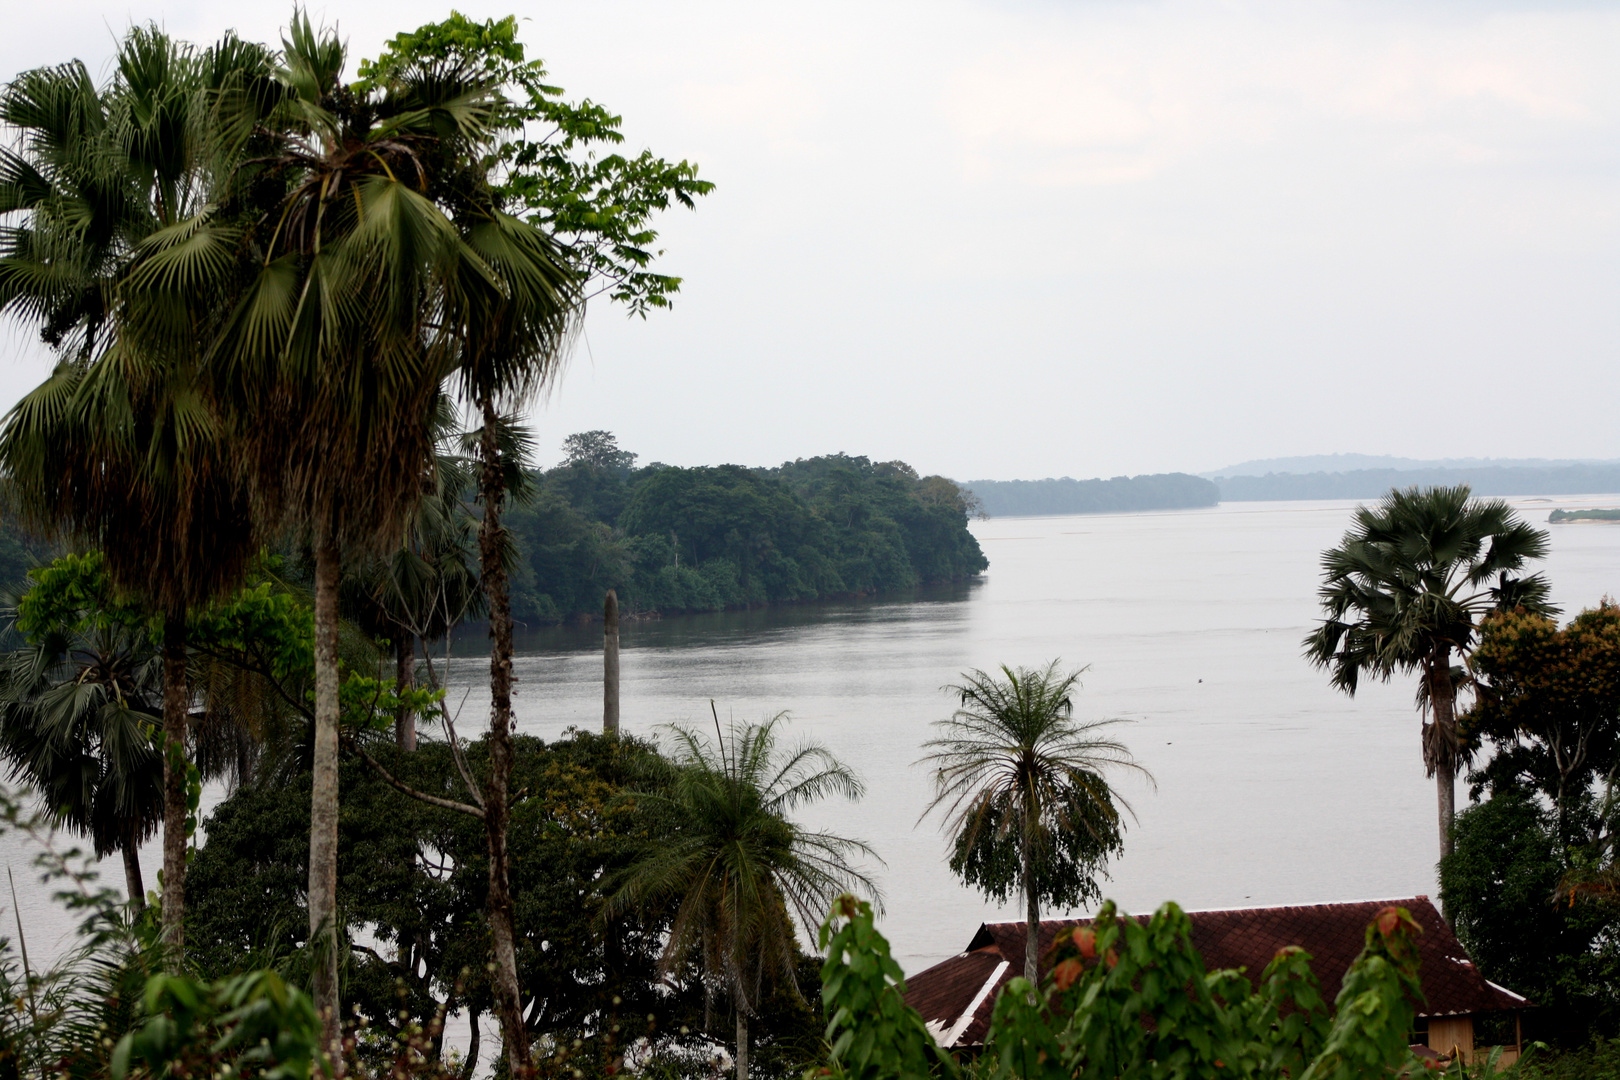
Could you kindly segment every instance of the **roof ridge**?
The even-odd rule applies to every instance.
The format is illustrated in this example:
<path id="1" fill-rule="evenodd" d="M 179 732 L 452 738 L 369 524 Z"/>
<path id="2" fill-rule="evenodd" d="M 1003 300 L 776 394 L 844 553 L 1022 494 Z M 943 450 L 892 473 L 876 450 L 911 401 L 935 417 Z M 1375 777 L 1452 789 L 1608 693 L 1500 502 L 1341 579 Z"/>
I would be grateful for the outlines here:
<path id="1" fill-rule="evenodd" d="M 1286 904 L 1268 904 L 1231 907 L 1182 908 L 1186 914 L 1204 914 L 1224 912 L 1282 910 L 1321 907 L 1345 907 L 1378 904 L 1393 904 L 1415 902 L 1433 903 L 1427 894 L 1415 894 L 1406 897 L 1379 897 L 1351 900 L 1320 901 Z M 1096 915 L 1041 919 L 1039 925 L 1093 921 Z M 981 924 L 986 927 L 1015 926 L 1025 926 L 1025 920 L 1007 920 L 1003 921 L 987 921 Z M 1154 912 L 1126 912 L 1126 916 L 1139 917 L 1151 916 Z"/>

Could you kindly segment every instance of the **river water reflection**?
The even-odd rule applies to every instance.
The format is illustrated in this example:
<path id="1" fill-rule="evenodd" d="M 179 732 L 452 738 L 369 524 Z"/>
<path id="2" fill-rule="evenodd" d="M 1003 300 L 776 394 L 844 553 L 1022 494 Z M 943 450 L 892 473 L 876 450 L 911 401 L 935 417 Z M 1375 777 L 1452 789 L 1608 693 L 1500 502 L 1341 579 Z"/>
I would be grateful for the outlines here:
<path id="1" fill-rule="evenodd" d="M 961 950 L 981 919 L 1018 917 L 959 886 L 946 867 L 946 845 L 934 821 L 917 822 L 931 791 L 925 770 L 915 765 L 934 722 L 953 708 L 942 687 L 968 668 L 1062 660 L 1087 667 L 1077 715 L 1128 719 L 1118 732 L 1157 779 L 1156 787 L 1125 775 L 1119 785 L 1137 814 L 1104 894 L 1137 911 L 1172 898 L 1189 907 L 1279 904 L 1435 893 L 1435 792 L 1423 773 L 1411 681 L 1368 686 L 1352 701 L 1300 657 L 1300 642 L 1316 617 L 1319 553 L 1342 536 L 1354 502 L 1229 504 L 1203 511 L 997 519 L 973 525 L 992 564 L 981 582 L 901 598 L 626 623 L 622 635 L 623 727 L 653 738 L 669 722 L 709 725 L 711 697 L 722 720 L 756 720 L 786 709 L 794 718 L 788 734 L 822 741 L 861 772 L 869 792 L 858 804 L 827 803 L 805 814 L 805 821 L 871 842 L 887 865 L 875 868 L 889 907 L 883 926 L 908 972 Z M 600 723 L 600 625 L 528 632 L 519 638 L 517 714 L 521 730 L 548 738 Z M 1571 611 L 1620 590 L 1620 527 L 1577 525 L 1555 527 L 1548 572 L 1556 601 Z M 463 731 L 482 723 L 488 696 L 477 688 L 488 661 L 455 660 L 452 681 L 469 684 Z M 1590 498 L 1516 501 L 1537 522 L 1555 505 L 1604 505 Z"/>

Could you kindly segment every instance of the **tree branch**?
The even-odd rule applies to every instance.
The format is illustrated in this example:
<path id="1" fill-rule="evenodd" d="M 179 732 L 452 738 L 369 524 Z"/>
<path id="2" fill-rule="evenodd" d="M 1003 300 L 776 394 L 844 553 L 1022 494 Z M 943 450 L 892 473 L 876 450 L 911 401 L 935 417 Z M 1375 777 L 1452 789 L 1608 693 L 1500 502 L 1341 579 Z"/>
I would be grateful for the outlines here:
<path id="1" fill-rule="evenodd" d="M 355 740 L 349 736 L 344 736 L 351 749 L 356 753 L 389 785 L 404 794 L 430 805 L 470 815 L 482 820 L 486 816 L 483 807 L 435 796 L 418 790 L 398 779 L 376 760 Z"/>

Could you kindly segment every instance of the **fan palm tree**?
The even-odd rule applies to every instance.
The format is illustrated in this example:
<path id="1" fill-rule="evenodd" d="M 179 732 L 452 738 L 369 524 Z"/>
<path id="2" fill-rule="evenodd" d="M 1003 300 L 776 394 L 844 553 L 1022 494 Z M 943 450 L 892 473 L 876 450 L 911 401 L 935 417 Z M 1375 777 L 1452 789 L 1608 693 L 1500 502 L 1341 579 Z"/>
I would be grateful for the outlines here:
<path id="1" fill-rule="evenodd" d="M 188 695 L 185 641 L 186 613 L 239 582 L 256 545 L 247 503 L 234 479 L 225 435 L 195 382 L 194 358 L 199 340 L 208 340 L 197 319 L 177 320 L 161 301 L 151 273 L 138 281 L 137 265 L 172 276 L 174 257 L 151 249 L 208 199 L 211 150 L 208 120 L 217 97 L 268 75 L 268 53 L 230 37 L 200 55 L 151 28 L 136 28 L 120 43 L 115 77 L 99 91 L 79 63 L 25 73 L 0 92 L 0 115 L 20 132 L 19 150 L 0 155 L 0 212 L 23 215 L 21 224 L 0 234 L 0 308 L 34 323 L 63 360 L 54 373 L 8 414 L 0 438 L 0 465 L 24 512 L 35 524 L 105 551 L 111 577 L 163 615 L 165 779 L 163 926 L 169 948 L 183 950 Z M 178 346 L 165 351 L 150 349 L 152 335 L 131 331 L 164 325 Z M 186 291 L 191 281 L 169 282 L 170 291 Z"/>
<path id="2" fill-rule="evenodd" d="M 0 755 L 10 764 L 10 777 L 37 792 L 51 821 L 89 839 L 98 858 L 121 853 L 131 905 L 143 908 L 145 895 L 138 847 L 156 829 L 163 812 L 163 761 L 154 739 L 159 728 L 163 685 L 162 658 L 144 627 L 93 624 L 76 620 L 77 625 L 50 625 L 24 638 L 11 628 L 0 639 L 18 647 L 0 655 Z"/>
<path id="3" fill-rule="evenodd" d="M 769 975 L 792 982 L 797 950 L 793 915 L 805 926 L 815 926 L 835 896 L 857 886 L 876 898 L 875 885 L 850 865 L 851 858 L 876 855 L 863 842 L 803 828 L 789 818 L 794 809 L 834 794 L 856 800 L 865 790 L 855 775 L 826 749 L 810 742 L 788 750 L 778 744 L 785 713 L 762 723 L 733 727 L 728 740 L 717 729 L 714 743 L 698 732 L 675 725 L 675 769 L 667 790 L 637 795 L 637 801 L 662 819 L 668 830 L 627 872 L 605 907 L 610 915 L 632 907 L 655 908 L 673 904 L 674 914 L 659 969 L 666 976 L 696 955 L 707 986 L 721 986 L 730 993 L 736 1015 L 736 1076 L 747 1076 L 748 1018 L 758 1004 L 762 981 Z"/>
<path id="4" fill-rule="evenodd" d="M 1464 757 L 1456 719 L 1456 696 L 1467 675 L 1452 659 L 1466 660 L 1476 643 L 1480 621 L 1489 611 L 1520 609 L 1547 614 L 1557 611 L 1548 601 L 1548 584 L 1540 574 L 1514 578 L 1529 561 L 1547 554 L 1547 534 L 1520 520 L 1505 500 L 1472 500 L 1468 486 L 1394 489 L 1374 507 L 1359 506 L 1340 544 L 1322 555 L 1323 583 L 1318 593 L 1327 617 L 1304 641 L 1305 655 L 1318 667 L 1330 669 L 1332 685 L 1353 697 L 1363 676 L 1387 681 L 1396 673 L 1419 673 L 1417 697 L 1422 719 L 1423 758 L 1428 774 L 1437 779 L 1441 857 L 1452 853 L 1456 773 Z"/>
<path id="5" fill-rule="evenodd" d="M 282 92 L 259 117 L 258 129 L 273 132 L 272 146 L 236 180 L 243 193 L 280 187 L 276 206 L 250 223 L 204 214 L 188 225 L 189 235 L 223 245 L 237 242 L 244 229 L 260 254 L 252 273 L 241 287 L 209 364 L 215 393 L 243 442 L 242 457 L 260 515 L 303 534 L 314 550 L 315 708 L 309 909 L 312 944 L 327 957 L 316 966 L 315 996 L 333 1038 L 338 1025 L 336 879 L 339 684 L 338 647 L 340 567 L 344 556 L 396 550 L 422 497 L 434 488 L 434 423 L 441 380 L 455 364 L 461 341 L 443 326 L 464 275 L 484 273 L 448 213 L 456 176 L 481 158 L 493 101 L 489 86 L 474 71 L 409 71 L 386 86 L 369 89 L 344 85 L 345 48 L 332 32 L 317 32 L 299 15 L 283 40 Z"/>
<path id="6" fill-rule="evenodd" d="M 1123 850 L 1120 807 L 1130 808 L 1112 789 L 1103 773 L 1121 767 L 1152 779 L 1121 743 L 1101 735 L 1121 720 L 1074 721 L 1072 700 L 1081 672 L 1063 672 L 1056 661 L 1041 669 L 1001 667 L 1001 679 L 976 669 L 963 675 L 963 683 L 947 687 L 960 703 L 952 717 L 935 723 L 943 734 L 924 745 L 934 750 L 920 761 L 934 767 L 935 795 L 922 816 L 941 810 L 953 842 L 952 870 L 1000 903 L 1019 890 L 1026 900 L 1025 977 L 1038 986 L 1038 932 L 1042 900 L 1066 908 L 1100 898 L 1097 877 L 1105 872 L 1107 859 Z"/>

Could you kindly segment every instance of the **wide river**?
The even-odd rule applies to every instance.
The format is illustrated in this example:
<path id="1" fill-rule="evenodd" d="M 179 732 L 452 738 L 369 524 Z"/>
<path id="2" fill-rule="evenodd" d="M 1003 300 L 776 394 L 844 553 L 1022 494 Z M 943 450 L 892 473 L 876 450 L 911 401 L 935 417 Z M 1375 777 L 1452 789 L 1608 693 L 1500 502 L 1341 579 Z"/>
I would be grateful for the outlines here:
<path id="1" fill-rule="evenodd" d="M 868 792 L 858 803 L 828 802 L 803 813 L 805 823 L 868 841 L 885 862 L 873 869 L 888 908 L 882 924 L 904 969 L 912 972 L 961 950 L 982 920 L 1021 917 L 987 903 L 952 877 L 938 821 L 918 821 L 932 794 L 922 746 L 955 704 L 944 688 L 968 669 L 1060 661 L 1085 668 L 1076 717 L 1127 721 L 1114 729 L 1156 781 L 1120 774 L 1117 786 L 1135 812 L 1103 893 L 1130 910 L 1148 910 L 1171 898 L 1192 909 L 1435 894 L 1436 788 L 1423 772 L 1412 680 L 1366 686 L 1351 700 L 1301 657 L 1301 641 L 1318 617 L 1319 554 L 1342 537 L 1355 502 L 1230 503 L 1200 511 L 994 519 L 972 526 L 991 563 L 981 582 L 904 598 L 626 623 L 622 633 L 622 709 L 624 730 L 654 738 L 671 722 L 712 730 L 711 698 L 724 724 L 790 713 L 789 737 L 820 741 L 861 774 Z M 539 631 L 521 637 L 516 708 L 522 730 L 549 738 L 601 724 L 600 625 Z M 1620 525 L 1553 526 L 1547 573 L 1556 602 L 1572 613 L 1620 590 Z M 1516 501 L 1528 519 L 1542 523 L 1553 506 L 1616 505 L 1612 497 Z M 466 732 L 485 715 L 487 697 L 475 688 L 465 702 Z M 475 686 L 488 661 L 456 661 L 455 681 Z"/>
<path id="2" fill-rule="evenodd" d="M 672 722 L 712 730 L 711 698 L 724 724 L 789 712 L 788 738 L 820 741 L 860 773 L 868 792 L 858 803 L 828 802 L 803 811 L 804 823 L 868 841 L 884 862 L 871 868 L 888 905 L 883 925 L 904 968 L 912 972 L 961 950 L 982 920 L 1019 917 L 988 903 L 952 878 L 938 821 L 919 819 L 931 796 L 923 745 L 954 705 L 944 688 L 968 669 L 1061 661 L 1086 668 L 1075 712 L 1080 719 L 1121 718 L 1117 731 L 1155 780 L 1121 774 L 1116 784 L 1135 812 L 1104 892 L 1129 910 L 1148 910 L 1171 898 L 1190 908 L 1434 895 L 1437 842 L 1434 784 L 1423 775 L 1412 680 L 1367 686 L 1351 700 L 1301 657 L 1301 640 L 1318 617 L 1319 554 L 1342 536 L 1354 502 L 1231 503 L 1201 511 L 995 519 L 973 524 L 991 565 L 980 582 L 901 598 L 630 622 L 622 633 L 623 727 L 657 739 Z M 519 636 L 517 711 L 520 729 L 547 738 L 601 724 L 600 625 L 539 630 Z M 1568 614 L 1620 590 L 1620 525 L 1555 526 L 1545 572 Z M 464 735 L 478 731 L 488 710 L 481 637 L 456 641 L 451 672 Z M 17 874 L 25 920 L 44 931 L 60 926 L 28 872 Z M 1554 506 L 1620 506 L 1618 496 L 1514 500 L 1530 520 L 1543 523 Z M 27 865 L 16 840 L 5 837 L 0 848 L 20 871 Z M 149 881 L 158 863 L 155 845 L 145 859 Z"/>

